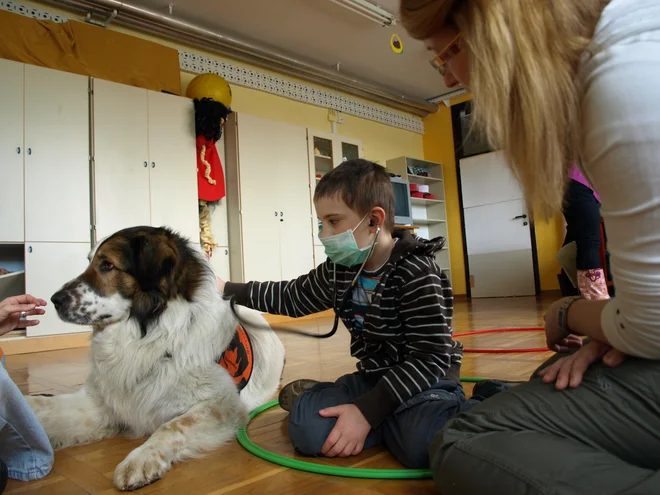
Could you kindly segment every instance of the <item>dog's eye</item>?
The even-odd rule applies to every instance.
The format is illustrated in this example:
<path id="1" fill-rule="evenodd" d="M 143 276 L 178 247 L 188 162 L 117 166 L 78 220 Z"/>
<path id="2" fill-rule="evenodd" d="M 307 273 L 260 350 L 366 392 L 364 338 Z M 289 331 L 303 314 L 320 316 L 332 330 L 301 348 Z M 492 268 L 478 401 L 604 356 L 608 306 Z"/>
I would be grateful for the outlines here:
<path id="1" fill-rule="evenodd" d="M 100 270 L 104 272 L 108 272 L 114 269 L 114 265 L 111 263 L 107 261 L 103 261 L 100 266 Z"/>

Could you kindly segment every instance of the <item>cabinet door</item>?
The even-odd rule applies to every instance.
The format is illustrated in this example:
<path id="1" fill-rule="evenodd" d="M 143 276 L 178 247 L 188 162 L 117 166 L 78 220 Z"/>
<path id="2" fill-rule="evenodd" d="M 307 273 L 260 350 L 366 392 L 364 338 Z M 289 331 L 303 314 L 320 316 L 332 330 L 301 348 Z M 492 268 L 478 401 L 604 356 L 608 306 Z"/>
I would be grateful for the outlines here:
<path id="1" fill-rule="evenodd" d="M 306 128 L 278 123 L 271 132 L 275 139 L 274 148 L 271 153 L 271 165 L 275 170 L 275 180 L 271 187 L 275 186 L 278 194 L 278 204 L 282 279 L 287 280 L 295 278 L 310 271 L 314 266 L 313 235 L 310 219 L 312 212 L 310 197 L 310 181 L 308 164 Z"/>
<path id="2" fill-rule="evenodd" d="M 24 99 L 24 64 L 16 62 L 0 59 L 0 120 L 0 181 L 2 185 L 2 193 L 0 193 L 0 242 L 23 242 L 25 238 L 24 233 L 24 199 L 23 160 L 24 152 L 23 131 L 24 113 L 23 109 Z"/>
<path id="3" fill-rule="evenodd" d="M 192 100 L 186 98 L 149 91 L 148 96 L 150 173 L 151 211 L 151 225 L 156 226 L 168 226 L 194 242 L 199 242 L 199 222 L 194 109 Z"/>
<path id="4" fill-rule="evenodd" d="M 95 211 L 96 241 L 127 227 L 151 224 L 149 182 L 149 166 L 147 103 L 147 90 L 126 85 L 94 79 L 94 159 Z"/>
<path id="5" fill-rule="evenodd" d="M 223 246 L 219 246 L 214 249 L 210 262 L 215 272 L 216 276 L 220 277 L 224 281 L 230 281 L 230 270 L 229 251 L 228 247 Z"/>
<path id="6" fill-rule="evenodd" d="M 278 181 L 277 177 L 280 172 L 277 168 L 279 162 L 277 156 L 279 151 L 277 127 L 284 124 L 245 114 L 237 115 L 239 149 L 240 199 L 244 281 L 269 280 L 278 281 L 282 279 L 280 256 L 280 222 L 278 206 L 279 202 Z"/>
<path id="7" fill-rule="evenodd" d="M 25 65 L 25 144 L 27 153 L 25 161 L 25 236 L 27 241 L 72 242 L 90 242 L 90 197 L 88 77 L 30 65 Z"/>
<path id="8" fill-rule="evenodd" d="M 40 324 L 33 327 L 27 327 L 27 337 L 73 333 L 91 331 L 90 327 L 70 324 L 60 320 L 50 300 L 53 294 L 66 283 L 81 274 L 86 268 L 88 264 L 87 256 L 90 250 L 90 243 L 49 243 L 34 242 L 26 244 L 25 256 L 26 292 L 48 301 L 45 315 L 39 317 Z"/>

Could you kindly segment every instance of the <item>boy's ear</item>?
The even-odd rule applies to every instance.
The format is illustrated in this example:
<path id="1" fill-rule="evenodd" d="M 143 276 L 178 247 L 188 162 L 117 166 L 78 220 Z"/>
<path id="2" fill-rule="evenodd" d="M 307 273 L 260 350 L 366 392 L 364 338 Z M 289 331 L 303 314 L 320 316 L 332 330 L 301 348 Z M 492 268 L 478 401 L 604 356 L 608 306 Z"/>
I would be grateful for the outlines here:
<path id="1" fill-rule="evenodd" d="M 371 213 L 369 226 L 374 228 L 379 227 L 382 229 L 385 224 L 386 214 L 383 208 L 379 207 L 374 207 Z"/>

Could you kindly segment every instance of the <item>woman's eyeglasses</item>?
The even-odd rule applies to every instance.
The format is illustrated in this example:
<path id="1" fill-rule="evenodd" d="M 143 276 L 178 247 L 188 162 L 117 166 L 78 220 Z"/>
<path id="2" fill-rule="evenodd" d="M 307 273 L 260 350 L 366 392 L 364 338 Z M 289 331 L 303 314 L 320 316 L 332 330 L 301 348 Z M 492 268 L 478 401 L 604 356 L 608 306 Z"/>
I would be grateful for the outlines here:
<path id="1" fill-rule="evenodd" d="M 429 62 L 443 76 L 445 75 L 447 70 L 446 65 L 454 56 L 460 52 L 462 43 L 462 33 L 458 33 L 454 39 L 452 39 L 446 47 Z"/>

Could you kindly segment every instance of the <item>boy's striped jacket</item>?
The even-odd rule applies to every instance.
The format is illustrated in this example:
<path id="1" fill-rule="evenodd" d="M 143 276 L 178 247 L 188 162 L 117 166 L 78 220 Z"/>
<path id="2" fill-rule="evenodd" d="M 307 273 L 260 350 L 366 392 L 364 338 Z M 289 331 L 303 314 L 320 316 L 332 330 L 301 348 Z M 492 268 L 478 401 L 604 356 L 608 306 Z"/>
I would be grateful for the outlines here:
<path id="1" fill-rule="evenodd" d="M 445 241 L 442 237 L 430 241 L 415 237 L 404 229 L 395 229 L 392 235 L 397 240 L 389 259 L 376 273 L 380 278 L 365 316 L 362 332 L 356 331 L 351 296 L 342 309 L 340 317 L 351 333 L 351 355 L 358 359 L 357 370 L 375 388 L 354 402 L 374 429 L 405 400 L 429 388 L 441 379 L 458 380 L 463 352 L 463 346 L 452 338 L 453 295 L 449 280 L 435 262 L 435 253 L 443 247 Z M 225 294 L 234 296 L 236 303 L 267 313 L 298 317 L 323 311 L 333 307 L 333 293 L 335 276 L 337 289 L 337 306 L 339 306 L 359 267 L 345 268 L 328 260 L 309 273 L 291 281 L 273 282 L 226 283 Z"/>

